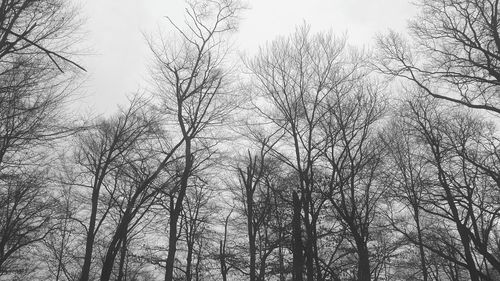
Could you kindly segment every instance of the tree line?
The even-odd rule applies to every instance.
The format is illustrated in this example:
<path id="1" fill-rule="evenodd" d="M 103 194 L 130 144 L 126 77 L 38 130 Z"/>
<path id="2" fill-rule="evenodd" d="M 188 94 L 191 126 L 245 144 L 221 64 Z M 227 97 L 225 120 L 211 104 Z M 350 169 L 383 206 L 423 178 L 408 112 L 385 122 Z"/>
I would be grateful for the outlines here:
<path id="1" fill-rule="evenodd" d="M 349 45 L 346 37 L 329 32 L 312 32 L 307 24 L 299 25 L 292 34 L 280 36 L 262 46 L 255 55 L 235 61 L 229 37 L 236 32 L 244 5 L 236 0 L 188 1 L 183 24 L 167 19 L 175 36 L 153 36 L 148 41 L 154 63 L 150 68 L 151 84 L 146 94 L 135 94 L 114 113 L 82 120 L 69 115 L 72 96 L 86 70 L 70 52 L 77 42 L 71 38 L 80 26 L 78 10 L 63 0 L 3 0 L 0 7 L 0 280 L 119 280 L 251 280 L 309 281 L 330 280 L 450 280 L 494 281 L 500 279 L 500 140 L 496 122 L 500 109 L 500 69 L 499 0 L 418 0 L 419 15 L 410 21 L 407 36 L 390 31 L 375 38 L 375 48 L 368 50 Z"/>

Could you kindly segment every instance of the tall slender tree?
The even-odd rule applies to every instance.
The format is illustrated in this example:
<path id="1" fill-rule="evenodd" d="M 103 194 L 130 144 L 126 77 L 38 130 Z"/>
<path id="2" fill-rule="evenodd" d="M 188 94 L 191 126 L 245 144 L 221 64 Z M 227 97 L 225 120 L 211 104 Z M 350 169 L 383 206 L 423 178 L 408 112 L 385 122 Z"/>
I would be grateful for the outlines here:
<path id="1" fill-rule="evenodd" d="M 159 109 L 175 123 L 183 142 L 183 166 L 170 198 L 169 218 L 168 225 L 169 229 L 168 250 L 166 261 L 165 281 L 170 281 L 174 279 L 174 263 L 176 255 L 179 229 L 179 219 L 183 208 L 183 204 L 193 171 L 199 163 L 196 158 L 198 152 L 207 146 L 200 137 L 208 134 L 208 128 L 222 124 L 223 120 L 234 107 L 231 100 L 229 73 L 223 64 L 227 50 L 224 36 L 236 28 L 238 13 L 241 7 L 237 1 L 229 0 L 205 2 L 201 1 L 189 2 L 186 11 L 186 28 L 181 28 L 168 18 L 170 22 L 179 35 L 177 45 L 169 45 L 164 42 L 157 44 L 151 43 L 151 48 L 157 63 L 153 74 L 157 87 L 157 93 L 161 103 Z"/>

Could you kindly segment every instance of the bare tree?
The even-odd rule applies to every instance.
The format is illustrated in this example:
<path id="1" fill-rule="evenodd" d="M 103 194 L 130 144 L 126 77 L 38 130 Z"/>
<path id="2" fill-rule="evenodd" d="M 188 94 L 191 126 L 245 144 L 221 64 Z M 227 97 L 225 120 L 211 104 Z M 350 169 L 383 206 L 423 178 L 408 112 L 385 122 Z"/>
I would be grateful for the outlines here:
<path id="1" fill-rule="evenodd" d="M 137 135 L 126 137 L 127 141 L 136 141 L 131 147 L 131 152 L 122 155 L 123 165 L 119 165 L 113 173 L 114 185 L 122 191 L 116 193 L 113 189 L 110 193 L 110 202 L 119 206 L 119 214 L 108 244 L 102 266 L 100 280 L 110 280 L 116 257 L 120 249 L 124 247 L 129 235 L 136 227 L 141 226 L 142 219 L 146 216 L 160 194 L 164 192 L 174 192 L 177 178 L 169 176 L 169 170 L 179 162 L 175 155 L 186 140 L 182 138 L 175 142 L 171 142 L 165 134 L 163 129 L 160 125 L 161 118 L 145 104 L 141 104 L 138 116 L 134 116 L 135 123 L 138 127 Z"/>
<path id="2" fill-rule="evenodd" d="M 74 43 L 71 34 L 77 29 L 76 18 L 77 14 L 75 9 L 63 1 L 57 0 L 45 0 L 41 1 L 25 0 L 20 1 L 14 0 L 4 0 L 0 5 L 0 63 L 2 68 L 2 75 L 7 70 L 3 67 L 11 67 L 10 71 L 14 71 L 27 62 L 35 58 L 41 58 L 49 60 L 51 64 L 44 63 L 44 66 L 48 68 L 56 67 L 62 73 L 68 63 L 82 70 L 86 70 L 84 68 L 67 57 L 68 48 Z"/>
<path id="3" fill-rule="evenodd" d="M 495 255 L 497 251 L 497 244 L 491 242 L 492 236 L 496 229 L 496 222 L 498 218 L 498 204 L 490 200 L 491 196 L 495 197 L 498 192 L 494 174 L 487 174 L 465 156 L 468 155 L 477 160 L 491 153 L 481 144 L 495 142 L 496 137 L 490 136 L 491 126 L 466 112 L 462 111 L 455 114 L 446 114 L 442 105 L 436 104 L 434 100 L 419 97 L 408 101 L 403 109 L 405 126 L 411 130 L 411 135 L 421 146 L 415 145 L 414 149 L 421 149 L 425 154 L 421 156 L 427 164 L 426 170 L 428 183 L 418 206 L 419 211 L 432 219 L 440 219 L 444 221 L 444 226 L 429 226 L 422 230 L 423 239 L 408 234 L 407 230 L 400 229 L 411 242 L 454 264 L 460 268 L 467 270 L 471 280 L 493 280 L 498 271 L 498 261 Z"/>
<path id="4" fill-rule="evenodd" d="M 386 197 L 390 210 L 388 210 L 389 220 L 392 223 L 397 223 L 401 217 L 399 215 L 403 214 L 403 219 L 405 224 L 410 224 L 407 214 L 403 210 L 408 210 L 415 225 L 416 238 L 419 256 L 421 275 L 424 281 L 430 280 L 430 276 L 424 243 L 425 218 L 422 214 L 421 208 L 425 199 L 424 191 L 430 185 L 429 174 L 425 159 L 415 148 L 418 144 L 411 135 L 411 131 L 407 129 L 402 121 L 396 118 L 388 125 L 386 133 L 381 135 L 382 140 L 388 152 L 388 158 L 385 164 L 388 167 L 384 173 L 384 177 L 389 188 L 387 189 L 388 193 Z M 396 206 L 392 206 L 392 201 L 396 202 Z M 401 208 L 399 204 L 406 206 Z"/>
<path id="5" fill-rule="evenodd" d="M 189 2 L 186 11 L 186 28 L 181 28 L 168 19 L 179 35 L 178 45 L 168 45 L 164 40 L 161 45 L 150 44 L 157 64 L 153 74 L 161 102 L 160 110 L 173 119 L 184 141 L 183 146 L 184 151 L 183 168 L 171 199 L 171 209 L 169 213 L 169 242 L 166 264 L 165 281 L 173 281 L 173 272 L 178 236 L 178 225 L 191 174 L 196 165 L 196 152 L 204 147 L 197 139 L 207 133 L 207 128 L 221 124 L 224 118 L 234 107 L 230 102 L 231 98 L 228 86 L 228 73 L 223 64 L 227 50 L 223 36 L 236 28 L 238 12 L 241 7 L 237 1 L 225 1 Z"/>
<path id="6" fill-rule="evenodd" d="M 267 155 L 269 149 L 267 139 L 262 142 L 259 151 L 254 155 L 249 151 L 247 156 L 237 165 L 238 183 L 232 189 L 236 203 L 236 209 L 241 217 L 241 225 L 245 225 L 247 238 L 247 244 L 245 256 L 248 255 L 248 274 L 251 281 L 264 280 L 279 272 L 283 277 L 285 274 L 284 270 L 283 247 L 290 248 L 285 244 L 288 236 L 288 231 L 283 221 L 287 219 L 281 211 L 290 208 L 289 203 L 282 199 L 288 195 L 277 187 L 282 183 L 282 176 L 279 172 L 279 163 Z M 273 268 L 276 257 L 279 269 Z M 300 210 L 299 212 L 299 228 L 300 226 Z"/>
<path id="7" fill-rule="evenodd" d="M 1 215 L 1 228 L 2 236 L 0 240 L 0 274 L 14 274 L 18 271 L 23 273 L 25 266 L 22 262 L 23 257 L 18 253 L 23 249 L 43 240 L 54 228 L 54 224 L 50 220 L 53 211 L 50 207 L 51 201 L 45 185 L 47 180 L 40 174 L 35 174 L 31 173 L 26 176 L 13 174 L 14 175 L 3 175 L 2 180 L 2 194 L 0 203 L 2 204 Z"/>
<path id="8" fill-rule="evenodd" d="M 68 35 L 76 29 L 74 25 L 76 13 L 63 2 L 55 1 L 2 1 L 0 5 L 0 176 L 0 199 L 2 207 L 0 218 L 0 257 L 0 272 L 13 271 L 15 265 L 18 269 L 21 264 L 14 262 L 13 257 L 23 257 L 22 251 L 36 248 L 40 241 L 55 229 L 56 221 L 52 219 L 55 203 L 54 194 L 49 188 L 52 184 L 51 161 L 55 159 L 54 149 L 61 138 L 72 132 L 62 120 L 64 105 L 73 88 L 72 82 L 73 75 L 62 75 L 60 70 L 69 68 L 61 63 L 55 68 L 52 60 L 57 57 L 56 53 L 74 43 Z M 64 36 L 67 42 L 63 42 L 56 34 Z M 50 45 L 52 58 L 47 52 Z M 24 265 L 23 271 L 31 267 Z"/>
<path id="9" fill-rule="evenodd" d="M 413 203 L 413 210 L 432 218 L 445 218 L 450 224 L 444 228 L 421 230 L 423 238 L 409 236 L 422 252 L 424 246 L 428 253 L 444 259 L 459 269 L 449 271 L 450 278 L 459 278 L 461 270 L 466 269 L 471 280 L 495 280 L 497 259 L 494 254 L 497 250 L 497 246 L 490 244 L 490 235 L 498 230 L 493 226 L 497 218 L 496 205 L 481 194 L 495 194 L 497 174 L 493 163 L 497 162 L 495 128 L 467 112 L 448 115 L 444 113 L 443 105 L 431 106 L 436 100 L 425 100 L 420 96 L 423 94 L 455 104 L 496 114 L 500 113 L 497 90 L 499 83 L 499 60 L 498 53 L 500 48 L 498 15 L 499 1 L 467 1 L 447 0 L 431 1 L 417 1 L 422 13 L 410 23 L 411 41 L 395 33 L 378 38 L 380 53 L 379 70 L 394 77 L 401 77 L 413 83 L 418 90 L 410 92 L 418 97 L 409 102 L 402 112 L 412 112 L 404 117 L 430 152 L 423 160 L 432 163 L 431 168 L 426 165 L 427 181 L 432 178 L 421 198 Z M 431 245 L 424 243 L 430 240 L 436 242 Z M 433 185 L 442 188 L 437 190 Z"/>
<path id="10" fill-rule="evenodd" d="M 409 42 L 393 32 L 387 36 L 378 38 L 378 44 L 382 52 L 379 68 L 385 73 L 408 79 L 428 94 L 434 97 L 446 100 L 472 108 L 481 109 L 496 113 L 500 113 L 497 89 L 500 84 L 500 59 L 498 55 L 500 51 L 499 22 L 499 2 L 495 0 L 475 1 L 449 0 L 419 0 L 418 5 L 421 9 L 421 14 L 410 23 L 410 30 L 413 40 Z"/>
<path id="11" fill-rule="evenodd" d="M 379 199 L 383 191 L 378 179 L 380 174 L 384 154 L 379 145 L 375 135 L 378 122 L 384 113 L 384 106 L 378 86 L 371 84 L 369 80 L 358 78 L 350 83 L 342 85 L 334 91 L 336 95 L 327 101 L 328 112 L 323 123 L 324 136 L 326 145 L 323 155 L 328 168 L 327 178 L 328 182 L 327 196 L 336 215 L 342 224 L 348 231 L 350 238 L 353 239 L 357 255 L 357 280 L 371 280 L 372 270 L 370 260 L 372 259 L 368 243 L 371 239 L 372 223 L 376 217 Z"/>
<path id="12" fill-rule="evenodd" d="M 83 170 L 81 176 L 82 180 L 91 182 L 91 198 L 89 221 L 86 225 L 86 243 L 85 252 L 80 279 L 82 281 L 89 280 L 93 250 L 96 235 L 101 227 L 114 203 L 114 196 L 117 180 L 114 171 L 121 170 L 127 165 L 128 157 L 134 153 L 134 149 L 138 148 L 140 142 L 147 138 L 146 133 L 153 129 L 147 121 L 141 118 L 141 108 L 144 104 L 139 100 L 134 100 L 129 108 L 124 110 L 118 115 L 107 120 L 103 120 L 97 123 L 94 127 L 81 134 L 78 141 L 79 147 L 76 152 L 76 163 L 81 166 Z M 110 195 L 99 219 L 98 215 L 102 194 L 105 187 Z"/>
<path id="13" fill-rule="evenodd" d="M 250 275 L 249 276 L 251 281 L 256 281 L 257 274 L 256 257 L 257 251 L 256 247 L 257 235 L 260 227 L 267 218 L 266 217 L 267 212 L 260 210 L 256 210 L 258 191 L 257 189 L 263 180 L 265 167 L 264 166 L 264 155 L 262 150 L 260 155 L 253 157 L 249 152 L 248 160 L 248 164 L 245 170 L 238 168 L 240 184 L 242 187 L 242 202 L 243 200 L 245 214 L 247 218 L 247 222 L 248 246 L 250 259 L 249 270 Z M 269 202 L 265 202 L 267 206 L 263 208 L 269 207 Z"/>
<path id="14" fill-rule="evenodd" d="M 207 240 L 211 239 L 210 234 L 211 233 L 210 226 L 214 221 L 214 215 L 213 211 L 215 210 L 213 201 L 214 197 L 214 193 L 209 185 L 201 179 L 193 180 L 192 186 L 187 192 L 185 204 L 182 216 L 183 221 L 182 228 L 185 241 L 186 260 L 185 269 L 185 276 L 186 281 L 197 280 L 202 276 L 200 266 L 203 262 L 205 249 L 204 248 L 208 242 Z"/>
<path id="15" fill-rule="evenodd" d="M 331 94 L 334 86 L 347 79 L 352 79 L 349 74 L 353 72 L 352 65 L 341 65 L 345 60 L 344 52 L 345 38 L 335 38 L 330 34 L 322 34 L 312 35 L 306 25 L 298 28 L 294 34 L 285 38 L 280 38 L 263 48 L 255 58 L 247 63 L 255 78 L 256 94 L 264 98 L 273 107 L 272 112 L 257 108 L 258 112 L 266 119 L 272 123 L 278 139 L 271 153 L 297 174 L 297 186 L 289 186 L 295 189 L 299 196 L 302 215 L 301 223 L 305 228 L 304 246 L 306 280 L 321 279 L 320 264 L 317 253 L 317 230 L 316 226 L 324 199 L 313 196 L 319 189 L 315 186 L 314 175 L 322 145 L 322 141 L 318 138 L 320 127 L 320 122 L 324 116 L 325 111 L 323 105 Z"/>
<path id="16" fill-rule="evenodd" d="M 224 228 L 223 239 L 219 241 L 219 253 L 217 256 L 219 260 L 220 266 L 220 270 L 221 276 L 223 281 L 227 281 L 227 279 L 228 273 L 231 268 L 232 267 L 228 264 L 228 260 L 229 254 L 227 250 L 227 244 L 228 228 L 229 220 L 231 216 L 232 212 L 232 209 L 226 217 L 224 223 Z"/>
<path id="17" fill-rule="evenodd" d="M 57 281 L 62 280 L 77 280 L 80 273 L 80 259 L 78 255 L 81 244 L 79 238 L 80 233 L 78 221 L 73 219 L 74 216 L 80 209 L 76 196 L 74 184 L 68 184 L 69 175 L 63 175 L 69 171 L 63 171 L 61 174 L 55 177 L 61 186 L 60 186 L 53 203 L 55 211 L 52 215 L 53 220 L 56 222 L 54 231 L 48 234 L 43 241 L 45 250 L 41 251 L 41 256 L 45 262 L 48 274 L 47 278 L 53 278 Z M 67 170 L 74 167 L 71 162 L 67 163 L 64 162 L 65 158 L 61 157 L 62 163 L 58 163 L 56 167 L 66 167 L 61 170 Z"/>

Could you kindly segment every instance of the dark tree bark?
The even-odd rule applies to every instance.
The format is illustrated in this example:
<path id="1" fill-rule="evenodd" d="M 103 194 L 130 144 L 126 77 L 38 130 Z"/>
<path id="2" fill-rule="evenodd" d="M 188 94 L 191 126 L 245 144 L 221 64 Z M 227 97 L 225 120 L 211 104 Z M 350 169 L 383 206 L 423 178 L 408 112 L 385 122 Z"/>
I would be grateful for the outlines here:
<path id="1" fill-rule="evenodd" d="M 220 270 L 222 278 L 223 281 L 227 281 L 228 265 L 227 267 L 226 259 L 225 246 L 223 241 L 221 239 L 219 249 L 219 256 Z"/>
<path id="2" fill-rule="evenodd" d="M 302 205 L 298 195 L 295 190 L 293 193 L 293 209 L 292 232 L 293 232 L 292 239 L 293 265 L 293 281 L 303 281 L 303 268 L 304 264 L 303 247 L 302 238 L 301 215 Z"/>
<path id="3" fill-rule="evenodd" d="M 370 281 L 371 279 L 371 273 L 370 258 L 368 249 L 366 241 L 365 242 L 363 238 L 359 237 L 355 239 L 356 241 L 356 247 L 358 256 L 357 271 L 357 280 L 362 281 Z"/>
<path id="4" fill-rule="evenodd" d="M 127 235 L 126 234 L 122 242 L 119 264 L 118 272 L 117 281 L 122 281 L 127 274 L 126 269 L 126 262 L 128 254 L 127 243 L 128 243 L 127 239 Z"/>
<path id="5" fill-rule="evenodd" d="M 226 217 L 224 223 L 224 230 L 223 239 L 219 241 L 219 256 L 218 254 L 221 276 L 223 281 L 227 281 L 228 278 L 227 278 L 230 267 L 229 266 L 226 257 L 227 259 L 228 254 L 226 250 L 227 246 L 227 242 L 228 228 L 229 220 L 231 216 L 232 212 L 232 209 L 229 214 Z"/>
<path id="6" fill-rule="evenodd" d="M 182 206 L 188 185 L 188 181 L 192 171 L 193 164 L 194 158 L 191 152 L 191 139 L 187 138 L 185 144 L 185 164 L 183 172 L 180 181 L 178 185 L 178 196 L 175 201 L 172 198 L 171 204 L 171 208 L 169 222 L 169 244 L 167 257 L 166 264 L 165 281 L 173 281 L 173 271 L 178 237 L 177 230 L 178 232 L 178 227 L 177 223 L 182 210 Z"/>

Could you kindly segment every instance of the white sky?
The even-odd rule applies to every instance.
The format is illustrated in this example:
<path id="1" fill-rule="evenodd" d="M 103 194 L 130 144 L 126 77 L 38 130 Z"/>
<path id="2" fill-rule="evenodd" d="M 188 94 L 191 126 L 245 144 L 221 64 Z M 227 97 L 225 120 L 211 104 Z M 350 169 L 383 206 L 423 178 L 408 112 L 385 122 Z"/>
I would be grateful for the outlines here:
<path id="1" fill-rule="evenodd" d="M 86 20 L 86 24 L 83 28 L 86 33 L 84 45 L 89 46 L 93 55 L 81 57 L 79 61 L 88 71 L 88 77 L 82 89 L 86 98 L 81 100 L 82 110 L 100 114 L 105 114 L 115 109 L 117 104 L 124 104 L 127 95 L 144 88 L 149 75 L 147 70 L 151 57 L 142 33 L 153 35 L 158 34 L 158 28 L 166 29 L 170 28 L 165 16 L 169 16 L 177 22 L 183 21 L 184 0 L 74 0 L 81 8 L 82 15 Z M 279 35 L 285 35 L 293 32 L 294 28 L 304 22 L 308 23 L 314 31 L 332 30 L 339 35 L 347 31 L 350 43 L 359 46 L 372 44 L 375 35 L 391 29 L 404 32 L 408 20 L 416 14 L 416 8 L 407 0 L 252 0 L 247 2 L 250 8 L 243 13 L 239 31 L 235 38 L 238 51 L 249 53 Z"/>

